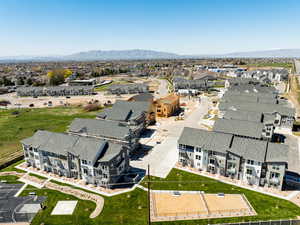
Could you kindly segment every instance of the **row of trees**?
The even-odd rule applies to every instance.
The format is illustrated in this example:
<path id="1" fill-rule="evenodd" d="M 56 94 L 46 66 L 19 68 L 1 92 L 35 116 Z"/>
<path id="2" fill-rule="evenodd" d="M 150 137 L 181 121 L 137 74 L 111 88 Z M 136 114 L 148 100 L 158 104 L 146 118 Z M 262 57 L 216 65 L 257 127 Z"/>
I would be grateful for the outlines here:
<path id="1" fill-rule="evenodd" d="M 0 78 L 0 86 L 4 86 L 2 85 L 7 86 L 13 86 L 14 84 L 14 82 L 13 82 L 9 79 L 7 77 L 4 77 Z"/>
<path id="2" fill-rule="evenodd" d="M 111 68 L 105 68 L 98 71 L 93 71 L 91 74 L 92 77 L 96 77 L 105 76 L 117 74 L 124 73 L 128 73 L 130 70 L 126 68 L 113 69 Z"/>

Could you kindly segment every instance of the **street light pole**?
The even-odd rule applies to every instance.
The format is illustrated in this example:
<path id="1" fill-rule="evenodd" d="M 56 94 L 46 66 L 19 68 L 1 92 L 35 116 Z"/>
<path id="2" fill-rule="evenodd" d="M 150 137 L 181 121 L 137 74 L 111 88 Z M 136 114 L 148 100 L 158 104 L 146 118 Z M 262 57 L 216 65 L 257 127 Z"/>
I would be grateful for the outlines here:
<path id="1" fill-rule="evenodd" d="M 150 201 L 150 166 L 148 163 L 148 184 L 147 182 L 148 190 L 148 225 L 151 225 L 151 216 Z"/>

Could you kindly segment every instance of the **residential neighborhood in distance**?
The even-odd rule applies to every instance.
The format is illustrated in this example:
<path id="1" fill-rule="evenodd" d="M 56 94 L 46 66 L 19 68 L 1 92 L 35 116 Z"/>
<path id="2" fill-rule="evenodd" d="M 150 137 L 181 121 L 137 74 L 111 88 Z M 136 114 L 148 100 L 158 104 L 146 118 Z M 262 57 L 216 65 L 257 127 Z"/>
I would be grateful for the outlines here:
<path id="1" fill-rule="evenodd" d="M 81 1 L 12 1 L 0 2 L 1 43 L 0 48 L 0 225 L 300 225 L 300 35 L 297 29 L 300 25 L 300 2 L 294 0 L 276 1 L 182 1 Z"/>

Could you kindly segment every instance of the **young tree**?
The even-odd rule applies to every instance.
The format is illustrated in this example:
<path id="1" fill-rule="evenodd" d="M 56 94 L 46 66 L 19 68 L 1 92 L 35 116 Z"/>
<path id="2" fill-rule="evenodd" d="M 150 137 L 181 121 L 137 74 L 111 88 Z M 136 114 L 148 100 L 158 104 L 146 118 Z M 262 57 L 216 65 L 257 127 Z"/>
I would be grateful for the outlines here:
<path id="1" fill-rule="evenodd" d="M 64 70 L 60 69 L 58 69 L 48 72 L 47 77 L 48 75 L 49 83 L 50 85 L 55 86 L 63 83 L 65 79 L 65 74 Z"/>

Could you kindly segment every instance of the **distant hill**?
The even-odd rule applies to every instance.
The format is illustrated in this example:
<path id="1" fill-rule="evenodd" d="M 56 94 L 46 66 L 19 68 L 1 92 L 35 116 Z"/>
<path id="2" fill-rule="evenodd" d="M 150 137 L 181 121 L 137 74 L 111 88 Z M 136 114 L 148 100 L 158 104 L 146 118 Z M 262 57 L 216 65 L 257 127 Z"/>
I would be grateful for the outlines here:
<path id="1" fill-rule="evenodd" d="M 110 50 L 106 51 L 98 50 L 88 51 L 76 53 L 70 55 L 58 56 L 20 56 L 4 57 L 0 57 L 0 62 L 17 62 L 40 61 L 63 61 L 72 60 L 76 61 L 111 60 L 123 60 L 164 59 L 171 59 L 194 58 L 246 58 L 244 57 L 253 58 L 272 58 L 270 57 L 279 58 L 285 57 L 292 58 L 300 58 L 300 49 L 289 49 L 267 50 L 263 51 L 241 52 L 236 52 L 225 54 L 203 55 L 181 55 L 173 53 L 167 52 L 149 50 L 135 49 L 133 50 Z"/>
<path id="2" fill-rule="evenodd" d="M 262 58 L 266 57 L 270 58 L 274 57 L 275 58 L 280 58 L 284 57 L 291 58 L 296 58 L 300 57 L 300 49 L 277 49 L 275 50 L 268 50 L 260 51 L 242 52 L 236 52 L 223 55 L 221 56 L 226 57 L 234 57 L 236 58 L 241 57 L 258 58 Z"/>
<path id="3" fill-rule="evenodd" d="M 149 59 L 170 59 L 179 58 L 182 56 L 172 53 L 158 51 L 146 50 L 142 50 L 136 49 L 138 50 L 121 50 L 101 51 L 102 50 L 97 51 L 93 51 L 81 52 L 70 55 L 65 56 L 63 57 L 64 59 L 73 60 L 128 60 Z"/>

